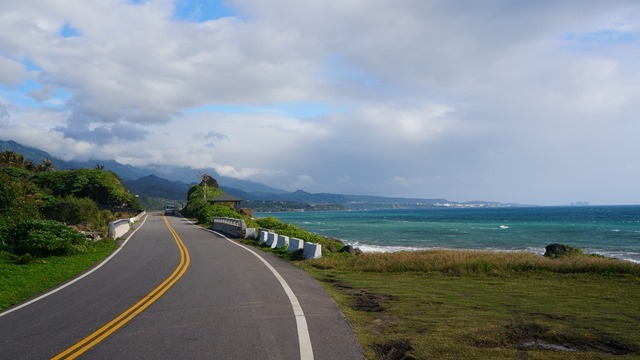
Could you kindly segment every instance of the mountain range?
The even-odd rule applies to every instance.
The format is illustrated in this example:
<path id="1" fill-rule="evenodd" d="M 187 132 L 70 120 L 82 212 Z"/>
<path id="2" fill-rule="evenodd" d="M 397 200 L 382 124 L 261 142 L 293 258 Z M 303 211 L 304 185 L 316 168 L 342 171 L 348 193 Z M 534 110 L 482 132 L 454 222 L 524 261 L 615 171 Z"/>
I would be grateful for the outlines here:
<path id="1" fill-rule="evenodd" d="M 351 208 L 420 206 L 507 206 L 499 203 L 479 201 L 462 203 L 453 202 L 443 199 L 398 198 L 376 196 L 321 193 L 312 194 L 302 190 L 291 192 L 271 187 L 258 182 L 237 179 L 218 175 L 214 169 L 196 169 L 184 167 L 151 164 L 143 167 L 137 167 L 119 163 L 113 160 L 93 160 L 82 162 L 62 160 L 54 157 L 44 151 L 34 148 L 24 146 L 14 141 L 0 141 L 0 152 L 10 150 L 21 154 L 27 159 L 37 164 L 46 159 L 52 160 L 55 169 L 100 168 L 114 172 L 121 178 L 125 187 L 131 192 L 141 196 L 170 200 L 185 201 L 189 187 L 200 180 L 203 174 L 208 174 L 216 179 L 225 193 L 250 201 L 268 201 L 310 204 L 338 204 Z"/>

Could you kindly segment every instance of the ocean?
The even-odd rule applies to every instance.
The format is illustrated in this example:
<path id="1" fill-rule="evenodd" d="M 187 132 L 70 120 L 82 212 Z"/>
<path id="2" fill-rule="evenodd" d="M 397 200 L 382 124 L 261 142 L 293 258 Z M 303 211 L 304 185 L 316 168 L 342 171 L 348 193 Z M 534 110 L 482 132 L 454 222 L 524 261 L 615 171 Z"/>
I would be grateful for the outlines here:
<path id="1" fill-rule="evenodd" d="M 406 250 L 439 249 L 470 249 L 500 251 L 525 251 L 542 254 L 546 245 L 556 243 L 577 247 L 588 253 L 593 253 L 640 263 L 640 206 L 572 206 L 568 207 L 515 207 L 493 208 L 439 208 L 349 211 L 262 213 L 260 217 L 273 216 L 284 222 L 293 224 L 315 233 L 339 239 L 366 252 L 390 252 Z"/>

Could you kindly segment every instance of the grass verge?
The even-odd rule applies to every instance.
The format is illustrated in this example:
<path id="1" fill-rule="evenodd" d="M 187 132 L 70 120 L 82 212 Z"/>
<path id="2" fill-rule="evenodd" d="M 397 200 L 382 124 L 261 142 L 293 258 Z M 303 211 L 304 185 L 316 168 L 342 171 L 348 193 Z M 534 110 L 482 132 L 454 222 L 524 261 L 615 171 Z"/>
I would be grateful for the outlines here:
<path id="1" fill-rule="evenodd" d="M 115 249 L 115 241 L 111 239 L 106 239 L 93 244 L 82 253 L 66 256 L 37 258 L 26 264 L 17 264 L 15 256 L 5 252 L 0 252 L 0 310 L 16 305 L 74 277 L 106 257 Z"/>
<path id="2" fill-rule="evenodd" d="M 337 301 L 352 324 L 369 359 L 515 359 L 583 359 L 640 358 L 640 266 L 628 262 L 584 256 L 549 259 L 532 254 L 461 251 L 428 251 L 387 254 L 366 254 L 359 256 L 337 255 L 295 263 L 321 282 Z"/>

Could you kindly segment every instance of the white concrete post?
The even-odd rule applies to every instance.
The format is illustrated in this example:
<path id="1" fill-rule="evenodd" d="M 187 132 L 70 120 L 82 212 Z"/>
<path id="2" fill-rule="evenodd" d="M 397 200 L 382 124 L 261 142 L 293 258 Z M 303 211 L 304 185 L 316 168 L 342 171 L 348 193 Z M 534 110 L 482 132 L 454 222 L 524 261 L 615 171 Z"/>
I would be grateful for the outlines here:
<path id="1" fill-rule="evenodd" d="M 287 247 L 289 244 L 289 236 L 279 235 L 277 241 L 276 248 L 280 248 Z"/>
<path id="2" fill-rule="evenodd" d="M 261 230 L 260 233 L 259 241 L 258 242 L 259 244 L 263 244 L 267 242 L 268 234 L 268 232 L 263 230 Z"/>
<path id="3" fill-rule="evenodd" d="M 310 243 L 308 242 L 304 244 L 303 254 L 306 259 L 311 259 L 320 258 L 322 255 L 321 249 L 321 245 L 320 244 Z"/>
<path id="4" fill-rule="evenodd" d="M 300 249 L 303 249 L 304 247 L 304 241 L 298 238 L 291 238 L 289 242 L 289 245 L 287 249 L 288 252 L 294 252 Z"/>
<path id="5" fill-rule="evenodd" d="M 271 232 L 269 232 L 267 240 L 266 245 L 272 248 L 275 248 L 277 241 L 278 234 Z"/>

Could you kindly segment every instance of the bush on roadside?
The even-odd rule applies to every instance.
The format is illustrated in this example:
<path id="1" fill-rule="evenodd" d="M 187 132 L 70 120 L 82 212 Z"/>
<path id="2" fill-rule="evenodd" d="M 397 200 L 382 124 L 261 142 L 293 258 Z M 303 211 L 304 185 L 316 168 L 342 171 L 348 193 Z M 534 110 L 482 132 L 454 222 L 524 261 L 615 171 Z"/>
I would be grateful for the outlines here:
<path id="1" fill-rule="evenodd" d="M 4 242 L 7 250 L 16 255 L 23 255 L 28 254 L 35 257 L 56 256 L 76 253 L 84 249 L 87 245 L 87 241 L 84 235 L 57 221 L 49 220 L 26 220 L 15 224 L 9 229 L 8 234 Z"/>
<path id="2" fill-rule="evenodd" d="M 210 186 L 206 187 L 206 197 L 205 194 L 205 185 L 201 183 L 197 185 L 192 185 L 187 194 L 188 198 L 187 204 L 184 208 L 184 215 L 191 217 L 196 217 L 200 218 L 201 212 L 206 210 L 211 205 L 204 199 L 212 199 L 224 193 L 222 190 L 218 188 Z"/>
<path id="3" fill-rule="evenodd" d="M 107 210 L 100 210 L 95 202 L 89 198 L 79 198 L 71 196 L 60 198 L 55 198 L 50 201 L 43 212 L 47 218 L 65 223 L 69 225 L 75 225 L 81 223 L 87 223 L 91 224 L 93 230 L 101 230 L 104 232 L 111 216 L 111 212 Z"/>
<path id="4" fill-rule="evenodd" d="M 281 222 L 276 217 L 266 217 L 268 218 L 257 219 L 256 221 L 260 227 L 272 230 L 281 235 L 303 239 L 305 241 L 315 243 L 322 245 L 323 253 L 334 253 L 340 250 L 344 245 L 343 243 L 337 240 L 324 237 L 320 235 L 309 232 L 297 226 Z"/>
<path id="5" fill-rule="evenodd" d="M 31 183 L 21 180 L 28 172 L 23 169 L 7 167 L 8 168 L 0 168 L 0 250 L 3 246 L 3 242 L 8 236 L 9 229 L 18 222 L 24 219 L 38 219 L 42 217 L 39 209 L 42 202 L 43 195 L 41 191 Z"/>
<path id="6" fill-rule="evenodd" d="M 34 183 L 51 195 L 58 197 L 73 196 L 79 198 L 90 198 L 98 204 L 102 206 L 113 207 L 123 207 L 132 209 L 138 211 L 142 210 L 139 200 L 125 189 L 120 179 L 115 173 L 98 169 L 79 169 L 75 170 L 63 170 L 51 172 L 42 172 L 34 174 L 32 179 Z"/>
<path id="7" fill-rule="evenodd" d="M 198 213 L 198 223 L 201 224 L 210 225 L 213 217 L 225 217 L 230 218 L 243 219 L 243 216 L 228 206 L 220 205 L 208 205 Z"/>

